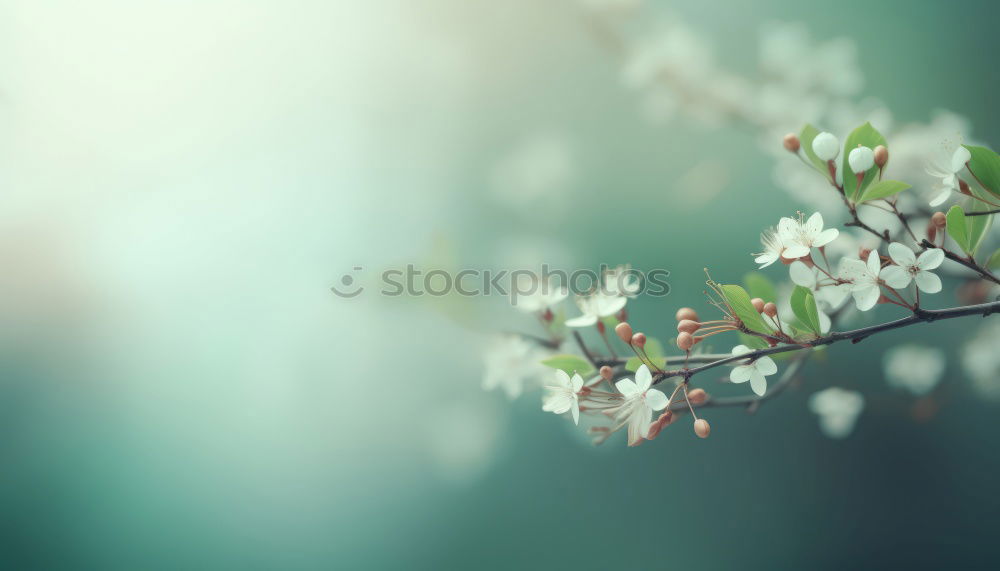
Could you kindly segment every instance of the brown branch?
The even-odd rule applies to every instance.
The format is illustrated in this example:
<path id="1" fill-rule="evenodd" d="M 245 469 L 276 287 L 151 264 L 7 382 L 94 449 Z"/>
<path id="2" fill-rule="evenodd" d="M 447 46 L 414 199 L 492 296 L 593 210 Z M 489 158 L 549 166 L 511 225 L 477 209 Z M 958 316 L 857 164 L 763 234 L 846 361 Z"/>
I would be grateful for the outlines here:
<path id="1" fill-rule="evenodd" d="M 979 274 L 982 278 L 993 282 L 1000 285 L 1000 278 L 992 274 L 988 269 L 984 268 L 971 259 L 959 255 L 944 248 L 940 248 L 944 253 L 947 259 L 954 261 Z M 924 250 L 938 247 L 929 241 L 925 239 L 919 244 Z"/>

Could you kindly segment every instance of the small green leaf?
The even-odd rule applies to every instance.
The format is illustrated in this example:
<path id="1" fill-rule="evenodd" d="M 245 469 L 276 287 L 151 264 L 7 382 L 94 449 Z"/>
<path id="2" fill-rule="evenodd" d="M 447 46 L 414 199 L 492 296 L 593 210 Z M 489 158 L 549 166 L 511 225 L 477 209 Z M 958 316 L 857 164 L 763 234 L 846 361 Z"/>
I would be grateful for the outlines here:
<path id="1" fill-rule="evenodd" d="M 886 198 L 907 189 L 911 188 L 911 185 L 900 181 L 890 180 L 883 180 L 874 183 L 865 188 L 857 202 L 860 203 L 878 199 Z"/>
<path id="2" fill-rule="evenodd" d="M 974 255 L 978 250 L 989 230 L 992 224 L 993 215 L 966 216 L 966 225 L 968 233 L 969 254 Z M 981 212 L 989 210 L 990 206 L 978 201 L 973 201 L 971 212 Z"/>
<path id="3" fill-rule="evenodd" d="M 776 300 L 776 290 L 770 279 L 760 272 L 755 271 L 747 273 L 744 277 L 744 282 L 751 298 L 760 298 L 767 302 Z"/>
<path id="4" fill-rule="evenodd" d="M 986 265 L 990 269 L 1000 269 L 1000 248 L 998 248 L 990 257 Z"/>
<path id="5" fill-rule="evenodd" d="M 868 122 L 855 129 L 847 138 L 841 158 L 842 162 L 843 184 L 845 195 L 856 202 L 866 187 L 873 182 L 880 168 L 874 166 L 866 172 L 859 190 L 855 174 L 850 168 L 848 161 L 849 152 L 860 145 L 873 149 L 880 145 L 887 146 L 885 138 Z"/>
<path id="6" fill-rule="evenodd" d="M 955 241 L 964 252 L 969 253 L 970 249 L 969 240 L 969 235 L 964 211 L 960 206 L 956 205 L 951 207 L 946 216 L 946 228 L 948 233 Z"/>
<path id="7" fill-rule="evenodd" d="M 751 299 L 745 290 L 741 287 L 737 285 L 720 285 L 727 302 L 734 312 L 736 317 L 742 321 L 745 326 L 752 331 L 765 334 L 772 334 L 771 327 L 768 327 L 751 303 Z"/>
<path id="8" fill-rule="evenodd" d="M 808 159 L 816 169 L 828 180 L 830 180 L 829 169 L 826 163 L 815 154 L 813 150 L 813 142 L 815 137 L 822 132 L 810 124 L 806 124 L 803 128 L 799 136 L 801 148 Z"/>
<path id="9" fill-rule="evenodd" d="M 817 335 L 820 335 L 820 326 L 817 306 L 813 295 L 809 289 L 802 286 L 796 286 L 792 293 L 790 302 L 793 312 L 807 329 Z"/>
<path id="10" fill-rule="evenodd" d="M 666 363 L 662 343 L 658 340 L 654 338 L 648 338 L 644 349 L 647 355 L 654 364 L 661 368 L 666 368 Z M 626 363 L 626 369 L 635 372 L 643 362 L 637 357 L 631 357 Z"/>
<path id="11" fill-rule="evenodd" d="M 754 350 L 767 348 L 769 345 L 764 339 L 741 332 L 739 334 L 740 342 L 751 349 Z"/>
<path id="12" fill-rule="evenodd" d="M 571 375 L 578 372 L 582 377 L 594 370 L 589 361 L 579 356 L 568 354 L 560 354 L 548 358 L 542 361 L 542 364 L 552 368 L 562 370 Z"/>
<path id="13" fill-rule="evenodd" d="M 963 145 L 971 153 L 971 158 L 967 165 L 969 169 L 986 189 L 989 192 L 995 196 L 1000 197 L 1000 157 L 993 151 L 985 147 L 968 145 Z"/>

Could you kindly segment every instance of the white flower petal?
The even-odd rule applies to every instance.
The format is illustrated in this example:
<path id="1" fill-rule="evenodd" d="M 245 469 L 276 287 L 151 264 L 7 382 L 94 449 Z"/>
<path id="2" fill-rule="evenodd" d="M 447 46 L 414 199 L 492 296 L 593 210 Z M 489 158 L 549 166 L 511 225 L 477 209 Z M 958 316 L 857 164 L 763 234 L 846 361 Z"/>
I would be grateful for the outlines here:
<path id="1" fill-rule="evenodd" d="M 858 289 L 852 292 L 856 303 L 857 308 L 861 311 L 867 311 L 875 306 L 881 294 L 880 289 L 876 286 L 870 286 L 864 288 Z"/>
<path id="2" fill-rule="evenodd" d="M 635 381 L 638 391 L 645 391 L 650 388 L 652 381 L 652 376 L 647 366 L 643 364 L 637 369 L 635 376 Z"/>
<path id="3" fill-rule="evenodd" d="M 801 258 L 810 255 L 810 248 L 804 245 L 796 243 L 788 245 L 788 246 L 783 253 L 783 257 L 790 259 Z"/>
<path id="4" fill-rule="evenodd" d="M 818 247 L 824 246 L 836 239 L 839 235 L 839 231 L 835 227 L 821 231 L 816 237 L 813 242 L 813 246 Z"/>
<path id="5" fill-rule="evenodd" d="M 811 289 L 814 289 L 816 285 L 816 274 L 814 270 L 801 261 L 794 261 L 789 267 L 789 272 L 792 282 L 797 285 Z"/>
<path id="6" fill-rule="evenodd" d="M 650 389 L 646 391 L 646 404 L 655 411 L 661 410 L 667 406 L 668 402 L 667 396 L 662 392 L 656 389 Z"/>
<path id="7" fill-rule="evenodd" d="M 942 283 L 939 277 L 934 273 L 927 271 L 920 271 L 914 278 L 917 287 L 922 291 L 926 293 L 937 293 L 941 291 L 942 287 Z"/>
<path id="8" fill-rule="evenodd" d="M 578 374 L 574 374 L 571 380 L 571 389 L 575 392 L 580 391 L 583 385 L 584 381 L 582 377 Z"/>
<path id="9" fill-rule="evenodd" d="M 748 381 L 755 372 L 754 367 L 749 365 L 741 365 L 732 369 L 730 376 L 731 383 L 742 383 Z"/>
<path id="10" fill-rule="evenodd" d="M 888 249 L 889 254 L 893 261 L 902 266 L 907 266 L 914 265 L 916 261 L 916 258 L 912 250 L 906 246 L 898 242 L 893 242 L 889 244 Z"/>
<path id="11" fill-rule="evenodd" d="M 555 372 L 556 382 L 557 386 L 567 388 L 571 388 L 571 381 L 569 375 L 565 371 L 561 369 L 557 369 Z"/>
<path id="12" fill-rule="evenodd" d="M 750 379 L 750 383 L 752 391 L 759 396 L 764 396 L 766 391 L 767 383 L 765 377 L 759 373 L 755 373 Z"/>
<path id="13" fill-rule="evenodd" d="M 960 144 L 951 157 L 951 171 L 955 173 L 959 172 L 965 165 L 965 164 L 971 160 L 971 155 L 970 151 Z"/>
<path id="14" fill-rule="evenodd" d="M 636 384 L 633 380 L 627 378 L 617 381 L 615 384 L 616 389 L 623 395 L 626 397 L 630 397 L 639 393 L 640 391 Z"/>
<path id="15" fill-rule="evenodd" d="M 736 346 L 732 349 L 731 354 L 735 356 L 746 354 L 751 352 L 751 349 L 745 345 L 740 344 Z"/>
<path id="16" fill-rule="evenodd" d="M 923 270 L 933 270 L 940 266 L 945 258 L 943 250 L 936 248 L 931 248 L 920 254 L 916 261 L 916 265 Z"/>
<path id="17" fill-rule="evenodd" d="M 902 288 L 908 286 L 912 278 L 911 273 L 900 266 L 896 265 L 890 265 L 882 269 L 880 276 L 886 283 L 889 287 L 896 288 Z"/>
<path id="18" fill-rule="evenodd" d="M 574 421 L 574 424 L 579 425 L 579 418 L 580 414 L 579 405 L 578 401 L 574 400 L 571 407 L 572 417 Z"/>
<path id="19" fill-rule="evenodd" d="M 942 204 L 949 199 L 952 193 L 952 189 L 949 187 L 944 187 L 941 192 L 933 197 L 929 202 L 929 206 L 938 206 Z"/>
<path id="20" fill-rule="evenodd" d="M 768 356 L 762 356 L 755 363 L 756 370 L 763 375 L 771 375 L 776 373 L 778 369 L 773 359 Z"/>

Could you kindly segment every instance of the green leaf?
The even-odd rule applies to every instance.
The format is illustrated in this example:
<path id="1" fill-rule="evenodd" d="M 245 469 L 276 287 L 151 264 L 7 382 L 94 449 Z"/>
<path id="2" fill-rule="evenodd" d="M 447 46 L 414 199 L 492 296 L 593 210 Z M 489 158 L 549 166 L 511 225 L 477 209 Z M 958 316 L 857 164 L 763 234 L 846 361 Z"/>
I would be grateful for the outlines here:
<path id="1" fill-rule="evenodd" d="M 969 169 L 981 183 L 987 191 L 996 196 L 1000 197 L 1000 157 L 993 151 L 985 147 L 968 145 L 963 145 L 971 154 L 971 158 L 967 165 Z"/>
<path id="2" fill-rule="evenodd" d="M 911 185 L 903 182 L 892 180 L 883 180 L 874 183 L 865 188 L 857 202 L 860 203 L 878 199 L 886 198 L 907 189 L 911 188 Z"/>
<path id="3" fill-rule="evenodd" d="M 856 202 L 866 187 L 874 181 L 878 173 L 878 167 L 874 166 L 866 172 L 859 190 L 855 174 L 852 172 L 848 163 L 848 158 L 850 151 L 860 145 L 873 149 L 880 145 L 887 146 L 885 138 L 868 122 L 855 129 L 847 138 L 841 158 L 842 162 L 843 184 L 845 195 Z"/>
<path id="4" fill-rule="evenodd" d="M 764 339 L 744 333 L 739 332 L 740 343 L 746 346 L 753 350 L 768 348 L 769 344 Z"/>
<path id="5" fill-rule="evenodd" d="M 964 211 L 960 206 L 956 205 L 951 207 L 946 216 L 946 228 L 948 233 L 964 252 L 969 253 L 970 249 L 969 240 L 969 235 Z"/>
<path id="6" fill-rule="evenodd" d="M 560 354 L 548 358 L 542 361 L 542 364 L 552 368 L 562 370 L 571 375 L 578 372 L 582 377 L 594 370 L 589 361 L 581 357 L 570 354 Z"/>
<path id="7" fill-rule="evenodd" d="M 744 282 L 751 298 L 760 298 L 767 302 L 776 300 L 776 290 L 773 284 L 769 278 L 761 272 L 754 271 L 747 273 L 744 277 Z"/>
<path id="8" fill-rule="evenodd" d="M 967 217 L 966 223 L 969 234 L 969 238 L 970 254 L 975 254 L 980 247 L 992 224 L 993 215 L 983 215 L 979 216 Z M 987 211 L 990 207 L 981 203 L 977 203 L 977 205 L 973 208 L 973 212 Z"/>
<path id="9" fill-rule="evenodd" d="M 813 295 L 809 289 L 802 286 L 796 286 L 792 293 L 790 302 L 793 312 L 806 328 L 817 335 L 820 335 L 820 326 L 817 306 Z"/>
<path id="10" fill-rule="evenodd" d="M 802 151 L 815 168 L 828 180 L 830 180 L 829 170 L 827 164 L 814 153 L 813 148 L 813 141 L 817 135 L 822 132 L 810 124 L 806 124 L 803 128 L 799 136 Z"/>
<path id="11" fill-rule="evenodd" d="M 1000 248 L 998 248 L 990 257 L 986 265 L 990 269 L 1000 269 Z"/>
<path id="12" fill-rule="evenodd" d="M 745 326 L 752 331 L 765 334 L 772 334 L 771 330 L 766 324 L 751 303 L 751 299 L 745 290 L 741 287 L 737 285 L 720 285 L 727 302 L 734 312 L 736 317 L 742 321 Z"/>

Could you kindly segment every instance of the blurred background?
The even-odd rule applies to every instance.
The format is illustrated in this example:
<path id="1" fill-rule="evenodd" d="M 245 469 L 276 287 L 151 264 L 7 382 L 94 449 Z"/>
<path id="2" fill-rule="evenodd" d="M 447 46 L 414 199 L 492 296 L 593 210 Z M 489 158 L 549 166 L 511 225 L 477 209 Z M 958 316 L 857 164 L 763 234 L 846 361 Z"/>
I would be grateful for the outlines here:
<path id="1" fill-rule="evenodd" d="M 703 306 L 704 267 L 719 281 L 737 282 L 752 268 L 760 230 L 799 210 L 822 210 L 831 224 L 843 221 L 835 196 L 780 147 L 780 136 L 808 121 L 840 135 L 867 119 L 887 135 L 899 176 L 930 194 L 923 162 L 948 139 L 997 146 L 995 3 L 805 2 L 460 1 L 6 1 L 0 2 L 0 492 L 0 558 L 9 569 L 242 569 L 643 568 L 672 565 L 700 569 L 987 566 L 996 536 L 1000 329 L 976 318 L 911 328 L 832 350 L 807 366 L 800 385 L 751 415 L 735 410 L 711 410 L 713 437 L 700 442 L 685 427 L 631 450 L 621 434 L 595 449 L 584 431 L 541 409 L 538 391 L 515 398 L 483 390 L 484 358 L 502 330 L 536 332 L 537 324 L 498 298 L 388 298 L 376 294 L 378 271 L 391 267 L 508 268 L 543 263 L 570 269 L 622 263 L 670 270 L 671 295 L 630 302 L 632 322 L 652 335 L 669 338 L 677 306 Z M 807 404 L 809 395 L 830 385 L 860 391 L 867 404 L 847 438 L 826 438 Z M 889 357 L 900 345 L 933 361 L 915 372 Z M 349 274 L 367 289 L 355 299 L 338 298 L 328 289 Z M 932 305 L 957 306 L 962 278 L 952 277 Z M 884 307 L 851 323 L 891 319 L 900 312 Z M 940 370 L 923 388 L 906 384 L 928 368 Z"/>

